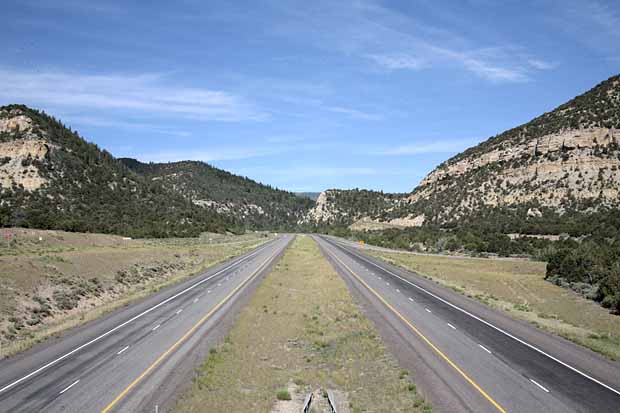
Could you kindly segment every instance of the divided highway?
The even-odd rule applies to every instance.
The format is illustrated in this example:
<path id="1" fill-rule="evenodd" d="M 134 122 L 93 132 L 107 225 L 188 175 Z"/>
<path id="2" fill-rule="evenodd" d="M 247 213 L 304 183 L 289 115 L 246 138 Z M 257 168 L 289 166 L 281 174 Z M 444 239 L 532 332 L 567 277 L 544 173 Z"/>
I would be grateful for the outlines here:
<path id="1" fill-rule="evenodd" d="M 0 362 L 0 412 L 154 412 L 157 404 L 169 401 L 164 396 L 169 395 L 173 398 L 175 386 L 187 378 L 178 376 L 190 373 L 205 352 L 205 342 L 217 334 L 222 335 L 220 325 L 251 291 L 292 240 L 292 236 L 284 235 L 224 264 L 219 265 L 203 274 L 157 293 L 138 303 L 122 309 L 73 331 L 59 339 L 48 342 L 18 356 Z"/>
<path id="2" fill-rule="evenodd" d="M 414 371 L 414 379 L 437 410 L 449 412 L 461 411 L 482 412 L 620 412 L 620 365 L 609 361 L 586 349 L 515 320 L 419 276 L 363 254 L 346 242 L 330 237 L 314 236 L 324 253 L 362 303 L 402 365 Z"/>

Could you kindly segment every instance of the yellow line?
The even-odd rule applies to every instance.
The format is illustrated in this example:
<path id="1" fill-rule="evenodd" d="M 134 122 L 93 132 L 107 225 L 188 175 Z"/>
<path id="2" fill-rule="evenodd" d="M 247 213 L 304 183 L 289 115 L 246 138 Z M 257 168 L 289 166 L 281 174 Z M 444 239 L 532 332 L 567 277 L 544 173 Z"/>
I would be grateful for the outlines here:
<path id="1" fill-rule="evenodd" d="M 259 265 L 256 270 L 223 299 L 210 311 L 202 318 L 188 331 L 156 360 L 139 376 L 132 382 L 109 404 L 103 409 L 101 413 L 107 413 L 130 391 L 138 384 L 165 359 L 169 355 L 179 346 L 185 341 L 203 324 L 217 311 L 238 291 L 263 269 L 266 263 L 270 261 L 278 253 L 276 252 Z"/>
<path id="2" fill-rule="evenodd" d="M 500 412 L 506 413 L 506 410 L 500 405 L 460 368 L 452 361 L 435 345 L 425 336 L 398 311 L 391 305 L 378 293 L 364 281 L 348 266 L 334 254 L 331 255 L 338 261 L 361 283 L 370 291 L 387 307 L 405 323 L 425 342 L 455 370 Z"/>

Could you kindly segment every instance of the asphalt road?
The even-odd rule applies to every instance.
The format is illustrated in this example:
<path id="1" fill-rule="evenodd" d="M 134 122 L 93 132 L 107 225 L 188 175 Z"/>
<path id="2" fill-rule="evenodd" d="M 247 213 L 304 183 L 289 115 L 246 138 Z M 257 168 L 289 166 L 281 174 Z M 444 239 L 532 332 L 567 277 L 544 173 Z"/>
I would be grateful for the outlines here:
<path id="1" fill-rule="evenodd" d="M 57 339 L 49 341 L 15 357 L 0 362 L 0 412 L 154 412 L 156 404 L 169 402 L 164 396 L 174 397 L 174 387 L 191 377 L 191 373 L 212 336 L 221 335 L 221 324 L 257 284 L 282 253 L 293 237 L 284 235 L 259 247 L 253 251 L 217 266 L 203 274 L 161 291 L 141 301 L 74 330 Z"/>
<path id="2" fill-rule="evenodd" d="M 362 304 L 366 313 L 376 324 L 380 333 L 401 364 L 414 373 L 414 379 L 424 396 L 430 399 L 436 410 L 448 412 L 620 412 L 620 364 L 605 359 L 589 350 L 537 329 L 530 325 L 513 319 L 417 275 L 368 256 L 356 248 L 333 237 L 314 237 L 330 261 Z"/>

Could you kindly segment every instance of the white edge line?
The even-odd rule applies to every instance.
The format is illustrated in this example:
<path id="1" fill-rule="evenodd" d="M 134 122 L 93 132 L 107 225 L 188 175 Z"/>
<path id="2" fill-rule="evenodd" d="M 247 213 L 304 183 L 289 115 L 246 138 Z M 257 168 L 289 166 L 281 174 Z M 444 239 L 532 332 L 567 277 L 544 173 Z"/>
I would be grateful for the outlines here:
<path id="1" fill-rule="evenodd" d="M 490 354 L 492 354 L 492 352 L 488 349 L 482 345 L 480 344 L 477 345 L 481 348 L 482 348 L 482 349 Z"/>
<path id="2" fill-rule="evenodd" d="M 513 335 L 502 329 L 479 317 L 453 304 L 418 285 L 394 273 L 388 269 L 380 266 L 355 252 L 347 250 L 352 254 L 392 275 L 444 303 L 490 327 L 503 334 L 558 363 L 580 375 L 594 382 L 619 395 L 620 395 L 620 391 L 619 391 L 604 383 L 594 378 L 572 366 L 547 353 L 531 344 Z"/>
<path id="3" fill-rule="evenodd" d="M 456 327 L 449 323 L 447 323 L 448 326 L 453 329 L 456 330 Z"/>
<path id="4" fill-rule="evenodd" d="M 61 395 L 76 385 L 81 381 L 78 379 L 70 385 L 61 391 L 60 390 L 59 395 Z"/>
<path id="5" fill-rule="evenodd" d="M 529 379 L 531 382 L 540 388 L 547 393 L 551 392 L 546 388 L 534 380 L 533 379 Z"/>
<path id="6" fill-rule="evenodd" d="M 117 351 L 117 355 L 121 355 L 124 352 L 130 347 L 128 346 L 125 347 L 118 352 Z"/>
<path id="7" fill-rule="evenodd" d="M 267 248 L 268 245 L 274 241 L 269 241 L 267 244 L 262 246 L 250 254 L 237 260 L 226 267 L 218 271 L 212 275 L 194 284 L 182 291 L 176 294 L 122 323 L 95 338 L 46 364 L 32 372 L 13 382 L 8 384 L 2 388 L 0 388 L 0 393 L 1 393 L 28 379 L 33 376 L 50 367 L 67 358 L 86 347 L 91 345 L 96 342 L 149 313 L 167 303 L 192 290 L 202 284 L 210 280 L 225 271 L 243 262 Z"/>

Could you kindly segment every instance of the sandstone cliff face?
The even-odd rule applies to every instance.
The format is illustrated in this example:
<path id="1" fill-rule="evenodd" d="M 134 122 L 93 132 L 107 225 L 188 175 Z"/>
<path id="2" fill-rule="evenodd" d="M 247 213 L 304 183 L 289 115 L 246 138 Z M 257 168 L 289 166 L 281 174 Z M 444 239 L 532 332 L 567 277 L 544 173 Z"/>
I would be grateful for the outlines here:
<path id="1" fill-rule="evenodd" d="M 499 135 L 445 162 L 427 176 L 407 199 L 413 209 L 431 211 L 432 217 L 438 224 L 453 221 L 484 208 L 513 207 L 524 205 L 533 205 L 546 208 L 561 214 L 570 209 L 592 212 L 603 207 L 620 207 L 620 79 L 616 76 L 584 94 L 527 124 Z"/>
<path id="2" fill-rule="evenodd" d="M 37 190 L 48 181 L 41 175 L 37 166 L 31 162 L 34 160 L 42 161 L 47 155 L 50 150 L 50 146 L 44 140 L 30 139 L 21 139 L 8 143 L 0 142 L 0 187 L 10 188 L 15 185 L 22 186 L 25 190 L 30 191 Z"/>
<path id="3" fill-rule="evenodd" d="M 317 199 L 314 208 L 313 206 L 299 222 L 303 224 L 308 224 L 331 223 L 337 218 L 346 217 L 347 215 L 346 211 L 340 211 L 337 205 L 333 201 L 335 190 L 328 190 L 320 193 Z"/>
<path id="4" fill-rule="evenodd" d="M 32 120 L 19 109 L 1 112 L 0 121 L 0 136 L 19 136 L 19 138 L 5 142 L 0 139 L 0 188 L 10 188 L 14 186 L 21 186 L 28 191 L 33 191 L 38 189 L 48 181 L 40 173 L 37 163 L 43 161 L 53 147 L 41 138 L 41 133 L 33 128 Z"/>

